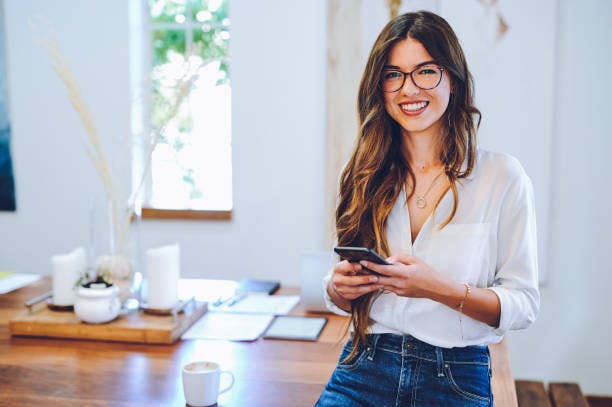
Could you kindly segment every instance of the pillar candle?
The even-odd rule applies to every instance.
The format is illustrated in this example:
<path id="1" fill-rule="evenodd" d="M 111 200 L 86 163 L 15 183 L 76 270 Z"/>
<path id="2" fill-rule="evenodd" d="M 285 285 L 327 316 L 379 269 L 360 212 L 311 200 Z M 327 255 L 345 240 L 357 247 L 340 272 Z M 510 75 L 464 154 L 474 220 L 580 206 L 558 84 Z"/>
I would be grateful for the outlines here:
<path id="1" fill-rule="evenodd" d="M 146 298 L 148 308 L 159 309 L 172 309 L 178 302 L 178 283 L 180 276 L 180 250 L 178 244 L 174 244 L 157 248 L 146 250 L 147 297 Z"/>
<path id="2" fill-rule="evenodd" d="M 75 285 L 80 277 L 86 272 L 87 262 L 85 251 L 83 247 L 79 247 L 72 252 L 65 254 L 59 254 L 51 257 L 52 271 L 53 304 L 61 306 L 74 305 L 75 296 Z"/>

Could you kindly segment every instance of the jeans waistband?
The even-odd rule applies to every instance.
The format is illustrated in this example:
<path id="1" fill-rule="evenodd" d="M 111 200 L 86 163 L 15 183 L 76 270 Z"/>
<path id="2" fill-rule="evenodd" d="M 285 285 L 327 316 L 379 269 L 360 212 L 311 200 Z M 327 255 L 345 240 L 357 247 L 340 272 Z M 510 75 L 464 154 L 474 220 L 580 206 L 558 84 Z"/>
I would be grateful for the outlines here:
<path id="1" fill-rule="evenodd" d="M 373 334 L 367 335 L 367 346 L 368 350 L 371 355 L 381 351 L 413 356 L 414 357 L 440 363 L 473 363 L 477 364 L 490 365 L 490 361 L 489 350 L 487 346 L 473 346 L 449 348 L 444 348 L 431 345 L 416 338 L 410 335 L 399 335 L 386 333 L 384 334 Z"/>

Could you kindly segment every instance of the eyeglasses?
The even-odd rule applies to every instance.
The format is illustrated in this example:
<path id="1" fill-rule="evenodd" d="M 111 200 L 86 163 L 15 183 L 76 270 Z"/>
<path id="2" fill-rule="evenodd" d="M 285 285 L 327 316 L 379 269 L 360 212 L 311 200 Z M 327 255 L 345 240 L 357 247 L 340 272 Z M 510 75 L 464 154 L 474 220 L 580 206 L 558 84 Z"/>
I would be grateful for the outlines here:
<path id="1" fill-rule="evenodd" d="M 430 90 L 436 88 L 441 82 L 443 72 L 445 68 L 430 64 L 426 65 L 420 66 L 410 72 L 405 72 L 394 69 L 385 69 L 382 75 L 381 86 L 383 91 L 389 93 L 398 91 L 403 87 L 407 76 L 409 76 L 416 87 L 425 90 Z"/>

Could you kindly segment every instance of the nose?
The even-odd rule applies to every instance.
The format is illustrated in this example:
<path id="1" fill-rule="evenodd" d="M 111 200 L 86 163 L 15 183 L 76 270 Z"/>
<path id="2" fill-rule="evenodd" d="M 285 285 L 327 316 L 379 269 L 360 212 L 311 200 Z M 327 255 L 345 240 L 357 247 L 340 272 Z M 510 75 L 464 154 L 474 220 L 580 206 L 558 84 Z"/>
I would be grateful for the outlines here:
<path id="1" fill-rule="evenodd" d="M 400 90 L 401 93 L 408 96 L 412 96 L 417 94 L 420 92 L 420 88 L 415 85 L 410 75 L 406 75 L 403 86 Z"/>

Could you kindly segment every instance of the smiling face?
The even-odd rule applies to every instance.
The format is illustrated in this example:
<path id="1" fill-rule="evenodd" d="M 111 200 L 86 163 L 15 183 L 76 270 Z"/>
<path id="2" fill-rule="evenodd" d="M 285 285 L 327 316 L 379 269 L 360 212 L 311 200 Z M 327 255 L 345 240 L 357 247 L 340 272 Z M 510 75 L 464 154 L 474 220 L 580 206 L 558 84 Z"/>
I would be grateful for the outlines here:
<path id="1" fill-rule="evenodd" d="M 442 77 L 440 83 L 433 89 L 425 90 L 417 87 L 408 74 L 402 88 L 394 92 L 384 92 L 385 108 L 390 117 L 394 119 L 400 126 L 404 135 L 412 136 L 425 135 L 436 138 L 441 134 L 442 126 L 442 118 L 449 104 L 451 85 L 447 71 L 442 71 Z M 409 37 L 396 43 L 390 51 L 383 75 L 390 70 L 397 70 L 407 73 L 425 65 L 437 66 L 434 60 L 420 42 Z M 430 71 L 421 72 L 417 70 L 413 75 L 431 75 Z"/>

